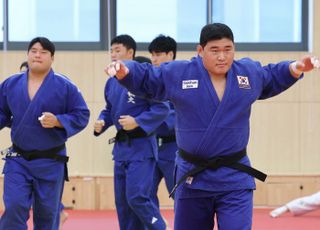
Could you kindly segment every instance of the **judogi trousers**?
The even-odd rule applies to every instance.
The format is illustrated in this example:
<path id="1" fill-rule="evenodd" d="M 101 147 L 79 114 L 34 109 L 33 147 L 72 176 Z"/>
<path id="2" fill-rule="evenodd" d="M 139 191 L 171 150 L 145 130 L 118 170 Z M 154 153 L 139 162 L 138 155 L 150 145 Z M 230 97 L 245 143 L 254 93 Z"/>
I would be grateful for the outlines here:
<path id="1" fill-rule="evenodd" d="M 220 192 L 215 192 L 208 196 L 208 192 L 191 191 L 194 189 L 189 189 L 182 185 L 180 185 L 177 190 L 175 196 L 175 207 L 174 230 L 192 230 L 196 229 L 207 230 L 213 230 L 214 226 L 214 219 L 216 218 L 219 230 L 251 230 L 252 224 L 253 196 L 253 190 L 240 190 Z M 192 193 L 202 194 L 196 197 L 192 197 Z"/>
<path id="2" fill-rule="evenodd" d="M 33 212 L 34 230 L 57 230 L 59 227 L 60 213 L 59 206 L 62 194 L 64 182 L 64 163 L 49 159 L 40 159 L 29 161 L 25 160 L 21 157 L 14 159 L 7 159 L 3 170 L 4 176 L 4 192 L 3 197 L 5 209 L 0 221 L 0 230 L 26 230 L 31 206 L 33 206 Z"/>
<path id="3" fill-rule="evenodd" d="M 115 199 L 119 223 L 121 230 L 140 230 L 147 229 L 162 230 L 166 229 L 166 225 L 160 213 L 159 207 L 156 206 L 151 199 L 151 188 L 153 180 L 153 176 L 155 167 L 155 159 L 152 158 L 139 161 L 115 161 L 114 169 Z"/>

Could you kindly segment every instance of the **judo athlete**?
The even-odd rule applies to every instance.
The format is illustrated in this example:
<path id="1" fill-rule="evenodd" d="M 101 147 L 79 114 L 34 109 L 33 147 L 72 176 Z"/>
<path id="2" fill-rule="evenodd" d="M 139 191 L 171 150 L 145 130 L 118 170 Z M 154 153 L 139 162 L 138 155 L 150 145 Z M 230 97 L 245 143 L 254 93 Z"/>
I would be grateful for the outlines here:
<path id="1" fill-rule="evenodd" d="M 157 136 L 158 150 L 158 158 L 155 171 L 154 178 L 154 182 L 152 190 L 152 194 L 154 202 L 159 206 L 159 200 L 157 196 L 158 187 L 163 177 L 164 178 L 167 189 L 169 193 L 170 193 L 174 186 L 174 182 L 173 175 L 174 170 L 176 153 L 178 149 L 176 142 L 174 126 L 175 116 L 175 112 L 172 103 L 170 103 L 170 111 L 169 115 L 166 119 L 156 131 Z M 176 57 L 177 45 L 175 40 L 168 36 L 160 35 L 151 41 L 148 47 L 148 50 L 151 54 L 151 61 L 154 66 L 159 66 L 163 63 L 173 61 Z"/>
<path id="2" fill-rule="evenodd" d="M 63 228 L 62 227 L 62 226 L 67 219 L 68 217 L 68 213 L 64 211 L 64 206 L 61 202 L 59 206 L 60 214 L 60 220 L 59 229 Z M 23 62 L 22 62 L 19 68 L 20 72 L 25 71 L 29 70 L 28 69 L 28 63 L 29 62 L 25 61 Z"/>
<path id="3" fill-rule="evenodd" d="M 283 206 L 280 207 L 270 212 L 270 216 L 275 217 L 277 217 L 287 212 L 289 212 L 296 216 L 302 215 L 312 211 L 315 210 L 320 209 L 320 191 L 318 192 L 308 196 L 298 198 L 289 202 Z"/>
<path id="4" fill-rule="evenodd" d="M 234 60 L 235 47 L 232 31 L 226 24 L 215 23 L 203 26 L 200 37 L 200 43 L 197 48 L 198 56 L 189 61 L 174 61 L 155 67 L 146 63 L 140 64 L 133 62 L 113 62 L 105 68 L 106 73 L 116 75 L 117 79 L 134 94 L 147 96 L 160 100 L 170 100 L 174 105 L 176 113 L 176 122 L 175 126 L 177 143 L 179 148 L 177 160 L 177 180 L 175 198 L 175 230 L 213 229 L 215 214 L 219 230 L 238 230 L 251 229 L 252 224 L 253 192 L 255 188 L 254 176 L 263 181 L 266 175 L 250 166 L 250 162 L 246 153 L 249 136 L 249 118 L 252 104 L 258 99 L 264 99 L 277 95 L 291 86 L 301 77 L 303 72 L 311 71 L 319 62 L 316 58 L 306 57 L 298 61 L 291 62 L 287 61 L 265 66 L 248 58 Z"/>
<path id="5" fill-rule="evenodd" d="M 121 230 L 144 229 L 166 229 L 166 225 L 160 214 L 160 210 L 152 201 L 150 196 L 157 155 L 157 149 L 155 131 L 165 119 L 168 115 L 169 109 L 169 105 L 161 102 L 156 102 L 136 96 L 119 84 L 116 78 L 110 77 L 106 83 L 104 94 L 105 94 L 106 108 L 100 113 L 99 117 L 94 126 L 95 135 L 99 135 L 105 131 L 110 126 L 115 125 L 117 132 L 113 149 L 115 202 L 118 216 L 119 225 Z M 111 56 L 112 60 L 133 60 L 136 48 L 136 44 L 133 38 L 128 35 L 120 35 L 111 40 Z"/>
<path id="6" fill-rule="evenodd" d="M 5 150 L 4 181 L 4 192 L 3 197 L 5 209 L 0 221 L 0 230 L 18 230 L 27 229 L 27 222 L 31 205 L 33 209 L 34 229 L 51 229 L 55 230 L 59 228 L 59 208 L 65 179 L 67 179 L 67 171 L 66 164 L 68 160 L 66 153 L 65 143 L 67 139 L 85 128 L 89 119 L 89 110 L 78 88 L 66 77 L 56 73 L 51 68 L 54 58 L 55 47 L 53 43 L 44 37 L 36 37 L 29 43 L 27 55 L 29 67 L 27 71 L 11 76 L 1 83 L 0 88 L 0 129 L 6 126 L 11 126 L 11 133 L 12 147 Z"/>

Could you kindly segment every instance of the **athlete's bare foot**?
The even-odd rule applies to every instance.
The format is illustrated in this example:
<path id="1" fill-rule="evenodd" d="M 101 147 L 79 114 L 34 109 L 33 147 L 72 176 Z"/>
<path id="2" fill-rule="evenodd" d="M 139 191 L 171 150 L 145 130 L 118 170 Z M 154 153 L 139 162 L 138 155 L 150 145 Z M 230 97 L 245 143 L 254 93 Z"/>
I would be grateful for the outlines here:
<path id="1" fill-rule="evenodd" d="M 59 230 L 62 230 L 62 227 L 65 222 L 68 218 L 68 213 L 63 210 L 60 212 L 60 221 Z"/>
<path id="2" fill-rule="evenodd" d="M 164 218 L 163 219 L 166 225 L 166 230 L 172 230 L 169 225 L 167 220 Z"/>

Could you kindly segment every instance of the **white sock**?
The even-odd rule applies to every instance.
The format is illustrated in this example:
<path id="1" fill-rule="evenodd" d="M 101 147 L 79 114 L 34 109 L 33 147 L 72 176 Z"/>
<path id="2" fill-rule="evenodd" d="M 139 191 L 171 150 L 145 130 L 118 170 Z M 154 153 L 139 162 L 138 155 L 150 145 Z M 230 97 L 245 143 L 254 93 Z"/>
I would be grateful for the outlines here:
<path id="1" fill-rule="evenodd" d="M 273 210 L 273 211 L 270 212 L 270 216 L 275 218 L 276 217 L 277 217 L 288 211 L 288 208 L 286 206 L 282 206 L 278 208 Z"/>

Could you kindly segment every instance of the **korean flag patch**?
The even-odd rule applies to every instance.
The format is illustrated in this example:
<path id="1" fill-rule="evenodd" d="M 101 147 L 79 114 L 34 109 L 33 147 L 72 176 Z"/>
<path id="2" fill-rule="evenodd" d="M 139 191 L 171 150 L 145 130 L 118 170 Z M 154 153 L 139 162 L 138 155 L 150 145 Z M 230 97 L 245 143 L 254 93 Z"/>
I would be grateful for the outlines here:
<path id="1" fill-rule="evenodd" d="M 248 77 L 246 76 L 238 76 L 240 75 L 237 76 L 238 84 L 239 88 L 247 89 L 251 89 L 251 88 Z"/>

